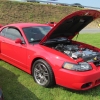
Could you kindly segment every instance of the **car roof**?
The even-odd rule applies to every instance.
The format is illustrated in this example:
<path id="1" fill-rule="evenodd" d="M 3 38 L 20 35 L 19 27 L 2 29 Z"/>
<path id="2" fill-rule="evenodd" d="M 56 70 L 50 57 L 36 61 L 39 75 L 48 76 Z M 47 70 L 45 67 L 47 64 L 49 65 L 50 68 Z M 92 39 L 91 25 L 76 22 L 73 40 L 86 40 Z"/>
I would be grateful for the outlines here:
<path id="1" fill-rule="evenodd" d="M 46 24 L 44 24 L 32 23 L 16 23 L 12 24 L 6 25 L 7 26 L 20 27 L 21 28 L 34 26 L 50 26 Z"/>

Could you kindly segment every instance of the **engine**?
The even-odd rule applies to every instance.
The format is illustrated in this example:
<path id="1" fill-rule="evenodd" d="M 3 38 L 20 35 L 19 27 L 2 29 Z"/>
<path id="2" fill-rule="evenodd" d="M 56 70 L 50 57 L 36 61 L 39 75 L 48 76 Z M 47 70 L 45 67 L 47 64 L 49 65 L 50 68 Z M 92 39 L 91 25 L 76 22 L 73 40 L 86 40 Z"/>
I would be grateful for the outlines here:
<path id="1" fill-rule="evenodd" d="M 93 47 L 91 45 L 88 49 L 88 47 L 81 44 L 82 43 L 78 44 L 78 43 L 71 40 L 67 38 L 62 37 L 58 37 L 58 38 L 51 39 L 47 41 L 46 41 L 44 45 L 45 45 L 51 48 L 63 53 L 68 56 L 76 60 L 79 58 L 83 58 L 78 60 L 80 61 L 93 62 L 96 64 L 94 65 L 100 65 L 100 52 L 95 49 L 89 49 Z"/>
<path id="2" fill-rule="evenodd" d="M 58 44 L 54 47 L 53 48 L 55 49 L 61 52 L 62 52 L 67 55 L 74 59 L 83 58 L 85 60 L 92 60 L 94 57 L 99 56 L 100 56 L 100 53 L 89 49 L 88 48 L 84 48 L 79 45 L 72 44 L 68 45 L 60 44 Z"/>

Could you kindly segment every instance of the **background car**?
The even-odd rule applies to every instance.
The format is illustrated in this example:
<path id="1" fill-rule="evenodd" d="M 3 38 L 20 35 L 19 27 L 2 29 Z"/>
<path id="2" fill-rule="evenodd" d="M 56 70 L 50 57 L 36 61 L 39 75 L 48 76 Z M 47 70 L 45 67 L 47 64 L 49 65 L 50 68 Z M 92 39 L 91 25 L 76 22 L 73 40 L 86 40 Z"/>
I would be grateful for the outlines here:
<path id="1" fill-rule="evenodd" d="M 3 100 L 3 96 L 1 88 L 0 91 L 0 100 Z"/>
<path id="2" fill-rule="evenodd" d="M 46 24 L 52 27 L 53 27 L 58 23 L 54 22 L 49 22 Z"/>
<path id="3" fill-rule="evenodd" d="M 84 8 L 84 6 L 79 3 L 75 3 L 70 6 L 77 7 Z"/>

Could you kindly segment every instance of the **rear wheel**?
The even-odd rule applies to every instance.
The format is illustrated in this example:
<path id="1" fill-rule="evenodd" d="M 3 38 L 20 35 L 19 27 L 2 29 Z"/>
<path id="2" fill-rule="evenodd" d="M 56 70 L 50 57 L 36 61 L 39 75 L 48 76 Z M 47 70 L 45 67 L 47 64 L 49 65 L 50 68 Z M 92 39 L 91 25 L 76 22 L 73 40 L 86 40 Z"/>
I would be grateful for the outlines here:
<path id="1" fill-rule="evenodd" d="M 35 81 L 37 83 L 42 86 L 47 87 L 53 86 L 55 84 L 54 75 L 52 70 L 50 66 L 45 60 L 39 59 L 40 60 L 36 60 L 33 65 L 32 70 L 32 74 Z"/>

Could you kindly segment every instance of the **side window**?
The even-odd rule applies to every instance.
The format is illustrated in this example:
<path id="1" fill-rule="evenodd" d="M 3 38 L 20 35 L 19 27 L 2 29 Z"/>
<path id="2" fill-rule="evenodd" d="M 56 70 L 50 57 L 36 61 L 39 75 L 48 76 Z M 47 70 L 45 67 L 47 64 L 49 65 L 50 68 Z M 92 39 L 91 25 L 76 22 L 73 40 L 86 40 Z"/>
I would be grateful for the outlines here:
<path id="1" fill-rule="evenodd" d="M 7 28 L 5 28 L 1 31 L 0 35 L 3 36 L 4 36 L 7 30 Z"/>
<path id="2" fill-rule="evenodd" d="M 15 28 L 8 28 L 6 32 L 5 33 L 5 37 L 6 37 L 10 39 L 14 40 L 18 38 L 21 38 L 23 41 L 23 38 L 19 31 Z"/>

